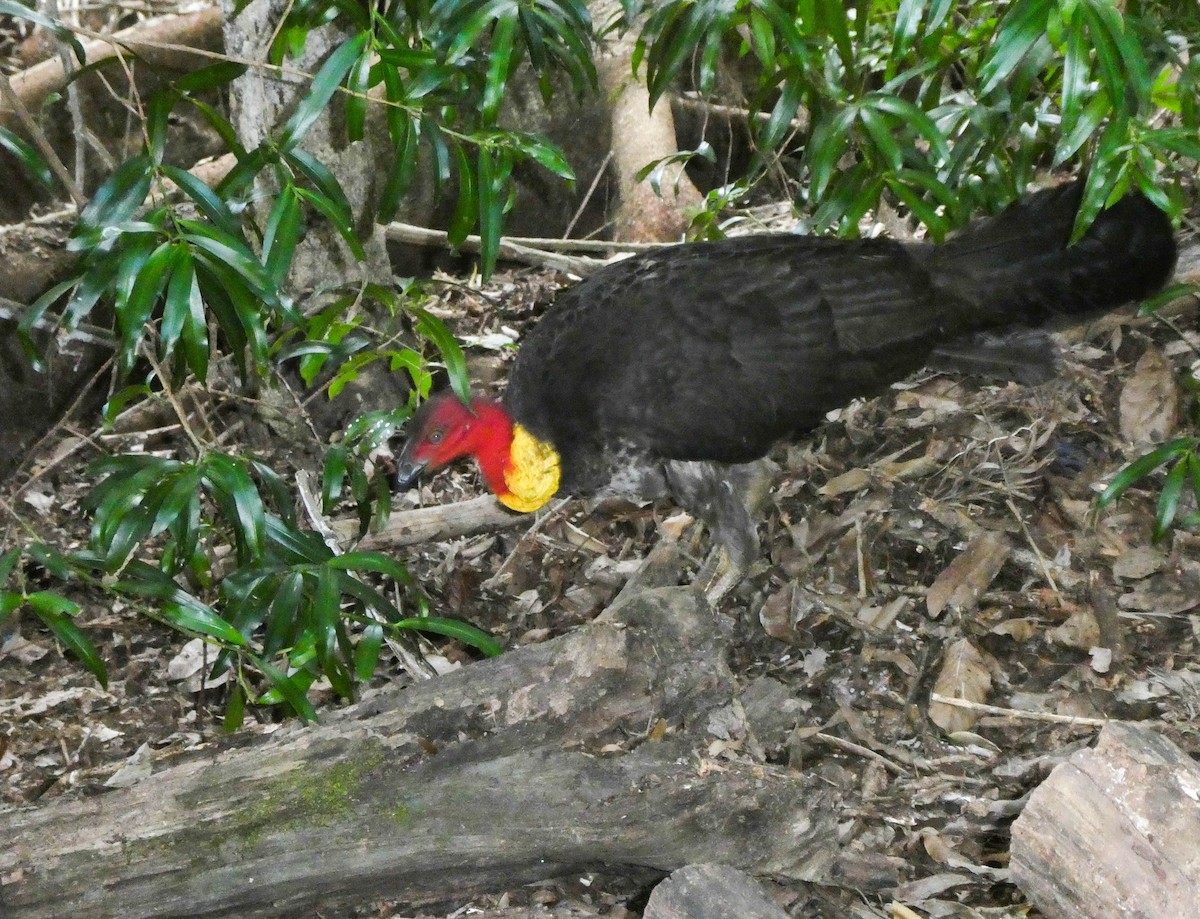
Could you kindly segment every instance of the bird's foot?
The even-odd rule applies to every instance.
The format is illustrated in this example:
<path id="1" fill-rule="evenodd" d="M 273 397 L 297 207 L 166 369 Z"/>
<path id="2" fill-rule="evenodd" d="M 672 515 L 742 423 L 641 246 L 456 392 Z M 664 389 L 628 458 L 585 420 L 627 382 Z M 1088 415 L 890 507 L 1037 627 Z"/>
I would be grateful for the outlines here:
<path id="1" fill-rule="evenodd" d="M 735 563 L 726 547 L 722 545 L 716 545 L 711 550 L 706 560 L 697 573 L 694 583 L 704 594 L 709 604 L 714 607 L 740 582 L 745 572 L 744 566 Z"/>

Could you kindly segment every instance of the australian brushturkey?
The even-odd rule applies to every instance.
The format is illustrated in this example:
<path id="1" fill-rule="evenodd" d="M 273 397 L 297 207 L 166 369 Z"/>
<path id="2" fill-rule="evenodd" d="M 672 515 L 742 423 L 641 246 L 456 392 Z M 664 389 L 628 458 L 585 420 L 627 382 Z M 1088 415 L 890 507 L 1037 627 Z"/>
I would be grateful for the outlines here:
<path id="1" fill-rule="evenodd" d="M 1172 274 L 1177 251 L 1169 219 L 1143 195 L 1129 194 L 1099 216 L 1079 243 L 1068 245 L 1082 193 L 1081 181 L 1034 194 L 993 219 L 979 221 L 942 245 L 775 234 L 675 246 L 616 262 L 562 293 L 521 346 L 502 401 L 476 397 L 469 408 L 448 392 L 433 397 L 414 415 L 399 465 L 398 481 L 410 486 L 421 472 L 472 454 L 498 500 L 518 511 L 533 511 L 554 496 L 624 494 L 649 499 L 670 495 L 709 524 L 724 555 L 711 577 L 714 594 L 730 587 L 757 551 L 755 524 L 741 497 L 748 464 L 763 457 L 776 441 L 817 426 L 828 411 L 883 388 L 923 367 L 935 348 L 985 330 L 1034 326 L 1096 314 L 1157 292 Z"/>

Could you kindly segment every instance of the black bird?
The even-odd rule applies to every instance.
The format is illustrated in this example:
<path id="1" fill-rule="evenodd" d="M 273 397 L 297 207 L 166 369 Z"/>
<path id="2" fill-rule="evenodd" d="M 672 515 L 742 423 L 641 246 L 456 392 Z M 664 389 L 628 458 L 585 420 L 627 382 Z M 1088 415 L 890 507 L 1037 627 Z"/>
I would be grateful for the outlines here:
<path id="1" fill-rule="evenodd" d="M 1169 218 L 1145 197 L 1131 193 L 1100 214 L 1081 241 L 1068 245 L 1084 186 L 1076 182 L 1034 194 L 993 219 L 979 220 L 942 245 L 771 234 L 674 246 L 616 262 L 562 293 L 522 344 L 501 402 L 476 397 L 469 407 L 447 392 L 433 397 L 413 416 L 397 479 L 406 487 L 424 470 L 472 454 L 498 500 L 519 511 L 533 511 L 555 495 L 624 495 L 652 499 L 669 495 L 708 523 L 724 556 L 708 571 L 710 596 L 732 587 L 758 550 L 755 524 L 742 499 L 753 466 L 777 441 L 815 427 L 830 410 L 871 394 L 925 366 L 934 350 L 987 330 L 1033 327 L 1097 314 L 1157 292 L 1172 275 L 1177 250 Z"/>

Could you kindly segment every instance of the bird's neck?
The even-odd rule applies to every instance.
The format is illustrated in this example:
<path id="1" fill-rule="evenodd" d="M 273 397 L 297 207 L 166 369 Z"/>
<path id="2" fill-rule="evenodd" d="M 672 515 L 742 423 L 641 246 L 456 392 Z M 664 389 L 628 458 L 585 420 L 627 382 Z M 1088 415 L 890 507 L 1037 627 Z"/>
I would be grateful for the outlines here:
<path id="1" fill-rule="evenodd" d="M 560 478 L 560 457 L 551 444 L 538 439 L 513 419 L 499 403 L 492 400 L 476 399 L 471 404 L 476 417 L 473 454 L 487 484 L 501 502 L 511 509 L 524 512 L 534 511 L 545 503 L 557 492 Z"/>

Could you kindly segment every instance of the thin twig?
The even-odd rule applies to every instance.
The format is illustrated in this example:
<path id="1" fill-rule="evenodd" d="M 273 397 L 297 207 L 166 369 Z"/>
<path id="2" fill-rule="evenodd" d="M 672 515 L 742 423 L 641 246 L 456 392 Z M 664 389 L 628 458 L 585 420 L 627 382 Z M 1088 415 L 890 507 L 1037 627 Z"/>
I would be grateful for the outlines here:
<path id="1" fill-rule="evenodd" d="M 830 745 L 877 762 L 893 774 L 902 775 L 909 775 L 909 770 L 897 763 L 869 748 L 837 736 L 819 732 L 813 736 Z"/>
<path id="2" fill-rule="evenodd" d="M 145 346 L 142 350 L 142 355 L 151 365 L 163 388 L 163 393 L 170 403 L 176 414 L 185 433 L 191 442 L 198 456 L 203 456 L 207 451 L 196 433 L 192 430 L 187 412 L 171 386 L 167 375 L 160 364 L 156 361 L 151 348 Z"/>
<path id="3" fill-rule="evenodd" d="M 1034 721 L 1075 725 L 1101 727 L 1114 723 L 1118 719 L 1095 718 L 1020 710 L 979 703 L 960 698 L 944 696 L 933 691 L 930 696 L 930 701 L 981 713 Z"/>
<path id="4" fill-rule="evenodd" d="M 611 147 L 596 172 L 588 189 L 563 233 L 563 238 L 568 239 L 581 216 L 604 175 L 614 155 Z"/>

